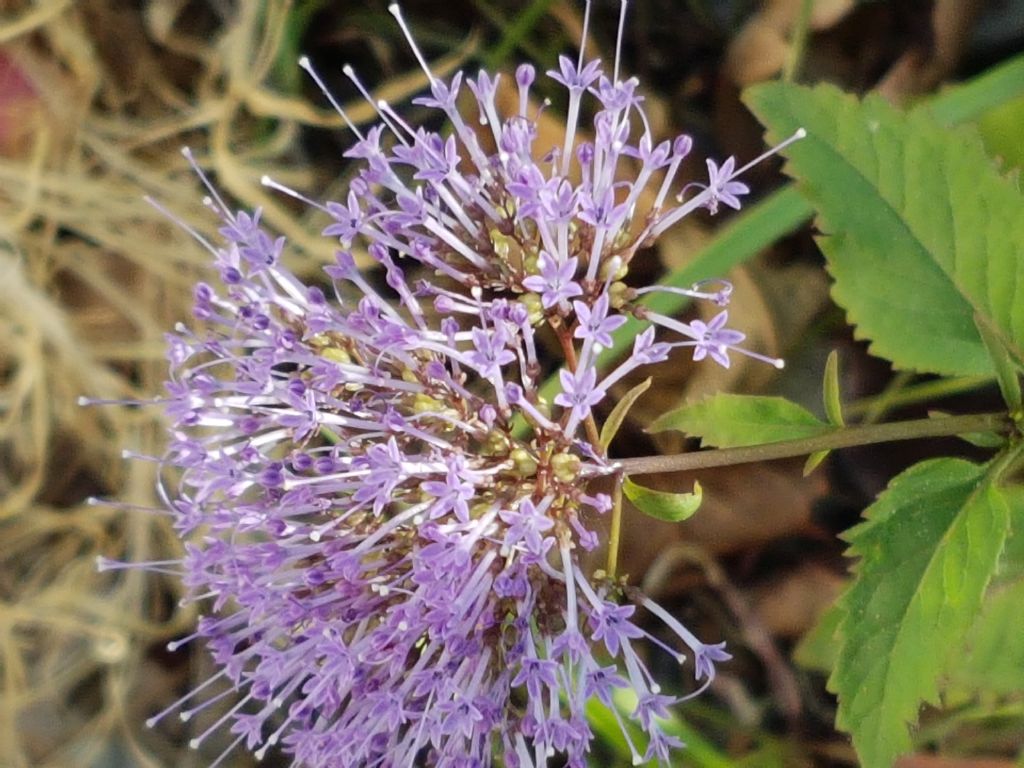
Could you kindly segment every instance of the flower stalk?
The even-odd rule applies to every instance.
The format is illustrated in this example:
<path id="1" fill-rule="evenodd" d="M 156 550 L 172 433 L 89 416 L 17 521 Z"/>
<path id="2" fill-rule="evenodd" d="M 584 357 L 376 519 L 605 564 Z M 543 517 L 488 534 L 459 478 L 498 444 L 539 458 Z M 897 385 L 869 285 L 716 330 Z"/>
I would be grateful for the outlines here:
<path id="1" fill-rule="evenodd" d="M 623 486 L 624 472 L 616 472 L 612 493 L 612 503 L 608 542 L 606 571 L 609 579 L 615 580 L 617 573 L 617 569 L 621 531 L 623 499 Z"/>
<path id="2" fill-rule="evenodd" d="M 748 463 L 803 456 L 818 452 L 888 442 L 928 438 L 957 436 L 971 433 L 990 432 L 1009 434 L 1015 425 L 1006 413 L 985 413 L 956 416 L 946 416 L 843 428 L 817 436 L 750 446 L 708 450 L 667 456 L 654 456 L 620 459 L 615 462 L 615 467 L 626 475 L 683 472 Z"/>

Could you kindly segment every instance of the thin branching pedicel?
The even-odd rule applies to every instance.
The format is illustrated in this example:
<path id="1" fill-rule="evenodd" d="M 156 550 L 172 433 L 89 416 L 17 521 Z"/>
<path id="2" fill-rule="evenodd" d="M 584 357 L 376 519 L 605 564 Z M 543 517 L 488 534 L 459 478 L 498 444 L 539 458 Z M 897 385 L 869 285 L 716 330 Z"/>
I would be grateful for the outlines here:
<path id="1" fill-rule="evenodd" d="M 195 287 L 195 315 L 206 330 L 171 333 L 166 411 L 172 424 L 161 489 L 187 547 L 179 568 L 193 598 L 209 608 L 197 630 L 240 698 L 237 705 L 193 743 L 225 727 L 259 757 L 277 743 L 307 766 L 488 766 L 498 756 L 507 767 L 545 766 L 554 753 L 583 767 L 592 737 L 583 706 L 595 696 L 620 717 L 611 697 L 616 688 L 631 687 L 639 702 L 630 716 L 646 735 L 638 744 L 619 720 L 636 762 L 664 762 L 678 741 L 662 732 L 658 718 L 681 699 L 661 691 L 635 646 L 642 639 L 692 666 L 697 694 L 713 681 L 716 663 L 730 658 L 721 646 L 702 643 L 665 610 L 620 582 L 592 578 L 581 567 L 579 553 L 599 545 L 588 522 L 611 508 L 608 496 L 588 491 L 588 479 L 615 472 L 598 442 L 594 411 L 617 380 L 683 346 L 725 365 L 744 335 L 726 328 L 725 310 L 708 325 L 655 315 L 620 366 L 604 374 L 594 364 L 641 294 L 624 283 L 635 253 L 692 210 L 740 206 L 734 159 L 709 165 L 709 182 L 678 191 L 674 176 L 692 144 L 686 136 L 658 143 L 648 129 L 635 79 L 608 78 L 597 60 L 563 58 L 549 77 L 568 90 L 568 119 L 563 143 L 540 147 L 529 95 L 537 73 L 527 64 L 515 71 L 519 111 L 501 115 L 495 103 L 500 76 L 435 78 L 396 8 L 392 9 L 430 81 L 430 94 L 416 102 L 441 111 L 451 128 L 444 135 L 409 125 L 388 103 L 375 101 L 381 122 L 357 136 L 347 155 L 363 164 L 345 200 L 321 206 L 334 220 L 323 234 L 338 239 L 337 261 L 326 269 L 336 295 L 299 283 L 281 263 L 286 241 L 263 232 L 259 214 L 233 213 L 210 186 L 210 207 L 223 219 L 223 242 L 210 248 L 222 285 Z M 566 354 L 555 401 L 541 401 L 537 335 L 553 332 Z M 634 619 L 638 604 L 665 623 L 679 647 L 654 639 Z M 387 281 L 385 296 L 356 267 L 356 251 L 369 253 Z M 723 283 L 686 292 L 693 296 L 727 304 L 729 287 Z M 472 92 L 478 114 L 465 116 L 455 105 L 463 86 Z M 199 691 L 174 706 L 187 717 L 206 705 Z M 593 141 L 578 140 L 579 115 L 593 110 Z M 639 209 L 641 191 L 657 189 L 655 208 Z M 632 181 L 620 177 L 625 157 L 639 168 Z M 656 342 L 655 324 L 672 334 Z"/>

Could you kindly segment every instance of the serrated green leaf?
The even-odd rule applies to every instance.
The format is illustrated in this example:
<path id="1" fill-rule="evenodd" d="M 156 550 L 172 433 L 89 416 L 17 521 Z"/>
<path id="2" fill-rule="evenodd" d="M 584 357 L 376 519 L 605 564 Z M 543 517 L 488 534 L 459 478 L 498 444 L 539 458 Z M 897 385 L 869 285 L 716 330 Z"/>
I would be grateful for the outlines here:
<path id="1" fill-rule="evenodd" d="M 995 171 L 974 129 L 946 129 L 925 109 L 902 114 L 876 95 L 860 101 L 828 85 L 809 88 L 775 83 L 758 86 L 747 92 L 746 101 L 777 140 L 805 127 L 809 137 L 784 149 L 789 169 L 819 213 L 820 243 L 835 282 L 832 295 L 847 311 L 859 337 L 871 340 L 871 352 L 892 361 L 898 367 L 949 375 L 990 373 L 993 367 L 973 321 L 975 311 L 986 317 L 1012 354 L 1020 360 L 1024 342 L 1024 197 Z"/>
<path id="2" fill-rule="evenodd" d="M 872 768 L 887 766 L 911 746 L 907 725 L 915 722 L 922 702 L 938 704 L 938 683 L 956 661 L 997 564 L 1009 529 L 1009 513 L 1005 495 L 986 478 L 987 467 L 957 459 L 945 458 L 920 463 L 896 477 L 865 514 L 868 520 L 847 533 L 851 554 L 860 557 L 854 582 L 838 603 L 844 615 L 839 627 L 840 653 L 829 685 L 839 695 L 838 726 L 850 732 L 863 765 Z"/>
<path id="3" fill-rule="evenodd" d="M 839 377 L 838 351 L 832 350 L 829 354 L 826 362 L 823 380 L 823 405 L 828 422 L 836 426 L 846 426 L 842 411 L 841 395 Z"/>
<path id="4" fill-rule="evenodd" d="M 651 489 L 638 485 L 626 476 L 623 481 L 623 493 L 640 511 L 652 517 L 670 522 L 680 522 L 689 518 L 698 510 L 702 500 L 702 489 L 698 481 L 694 483 L 693 493 L 673 493 Z"/>
<path id="5" fill-rule="evenodd" d="M 600 433 L 600 446 L 606 450 L 617 433 L 629 410 L 639 397 L 649 389 L 652 380 L 650 377 L 630 389 L 616 404 L 602 426 Z"/>
<path id="6" fill-rule="evenodd" d="M 816 436 L 834 429 L 799 405 L 780 397 L 742 395 L 722 393 L 683 406 L 659 417 L 648 430 L 652 432 L 676 430 L 701 438 L 702 445 L 723 448 L 745 446 Z"/>

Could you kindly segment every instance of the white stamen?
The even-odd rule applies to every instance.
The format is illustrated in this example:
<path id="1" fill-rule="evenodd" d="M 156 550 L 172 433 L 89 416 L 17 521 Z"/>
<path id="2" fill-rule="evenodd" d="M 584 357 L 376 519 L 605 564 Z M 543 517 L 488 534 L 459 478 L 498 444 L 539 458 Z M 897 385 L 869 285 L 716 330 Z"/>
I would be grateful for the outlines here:
<path id="1" fill-rule="evenodd" d="M 431 71 L 426 61 L 415 42 L 410 30 L 402 16 L 400 6 L 396 3 L 388 5 L 388 11 L 395 17 L 407 40 L 413 53 L 432 85 L 436 82 L 436 78 Z"/>
<path id="2" fill-rule="evenodd" d="M 195 159 L 190 148 L 186 146 L 181 149 L 181 153 L 189 163 L 193 170 L 199 177 L 204 185 L 223 213 L 228 219 L 232 218 L 231 211 L 220 197 L 215 188 Z"/>
<path id="3" fill-rule="evenodd" d="M 622 0 L 621 7 L 619 25 L 617 36 L 615 56 L 613 72 L 613 82 L 616 86 L 619 82 L 619 75 L 622 43 L 624 31 L 628 0 Z"/>
<path id="4" fill-rule="evenodd" d="M 347 115 L 326 85 L 313 68 L 308 56 L 301 56 L 298 62 L 299 66 L 309 74 L 331 105 L 358 139 L 363 140 L 363 135 Z"/>
<path id="5" fill-rule="evenodd" d="M 785 148 L 793 143 L 806 137 L 808 132 L 803 128 L 799 128 L 795 133 L 782 142 L 763 153 L 733 173 L 730 177 L 730 179 L 738 177 L 751 168 L 771 156 L 778 153 Z"/>
<path id="6" fill-rule="evenodd" d="M 277 182 L 267 175 L 263 175 L 260 180 L 262 185 L 280 192 L 289 196 L 321 211 L 327 212 L 327 208 L 319 203 L 305 196 L 293 189 Z"/>
<path id="7" fill-rule="evenodd" d="M 588 35 L 588 31 L 591 8 L 591 0 L 586 0 L 585 7 L 583 25 L 577 68 L 578 70 L 582 70 L 584 61 Z"/>
<path id="8" fill-rule="evenodd" d="M 197 231 L 183 220 L 174 214 L 153 198 L 147 195 L 143 199 L 157 210 L 168 219 L 191 236 L 212 254 L 216 257 L 218 254 L 215 248 Z"/>
<path id="9" fill-rule="evenodd" d="M 86 396 L 79 396 L 77 399 L 77 404 L 82 407 L 91 406 L 106 406 L 110 405 L 125 406 L 132 406 L 153 405 L 156 401 L 145 401 L 129 399 L 116 399 L 94 398 Z"/>
<path id="10" fill-rule="evenodd" d="M 367 88 L 364 86 L 351 65 L 345 64 L 342 68 L 343 73 L 356 87 L 364 98 L 375 111 L 381 120 L 394 135 L 404 144 L 408 143 L 382 108 L 386 108 L 388 104 L 384 101 L 374 99 Z"/>

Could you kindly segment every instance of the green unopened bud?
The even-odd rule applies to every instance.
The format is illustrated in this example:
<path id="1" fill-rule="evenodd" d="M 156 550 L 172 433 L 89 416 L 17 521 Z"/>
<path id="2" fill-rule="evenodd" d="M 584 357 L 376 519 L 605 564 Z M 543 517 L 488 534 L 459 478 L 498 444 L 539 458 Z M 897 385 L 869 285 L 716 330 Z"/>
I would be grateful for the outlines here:
<path id="1" fill-rule="evenodd" d="M 538 467 L 537 461 L 529 452 L 522 448 L 516 448 L 511 452 L 510 457 L 513 463 L 515 473 L 519 476 L 523 478 L 533 477 Z"/>
<path id="2" fill-rule="evenodd" d="M 555 478 L 561 482 L 566 484 L 573 483 L 578 477 L 581 467 L 581 461 L 579 457 L 575 455 L 565 453 L 561 453 L 552 457 L 551 461 L 551 465 Z"/>
<path id="3" fill-rule="evenodd" d="M 351 356 L 343 349 L 336 347 L 325 347 L 321 352 L 321 356 L 334 362 L 345 364 L 351 363 Z"/>
<path id="4" fill-rule="evenodd" d="M 421 393 L 414 396 L 412 404 L 412 411 L 415 413 L 437 413 L 444 409 L 442 403 L 436 399 L 427 395 Z"/>
<path id="5" fill-rule="evenodd" d="M 528 318 L 531 325 L 536 325 L 543 321 L 544 317 L 544 310 L 540 296 L 535 293 L 525 293 L 520 297 L 520 301 L 524 306 L 528 313 Z"/>
<path id="6" fill-rule="evenodd" d="M 624 282 L 613 282 L 609 289 L 609 298 L 611 307 L 615 309 L 621 309 L 628 302 L 627 295 L 629 288 Z"/>
<path id="7" fill-rule="evenodd" d="M 523 270 L 528 275 L 534 275 L 539 274 L 539 253 L 534 249 L 532 249 L 524 254 L 523 263 Z"/>
<path id="8" fill-rule="evenodd" d="M 508 447 L 508 439 L 505 434 L 497 430 L 492 430 L 485 436 L 481 449 L 487 455 L 493 455 L 497 453 L 504 453 Z"/>
<path id="9" fill-rule="evenodd" d="M 619 230 L 611 241 L 610 246 L 614 249 L 622 248 L 628 244 L 632 238 L 632 234 L 627 227 Z"/>
<path id="10" fill-rule="evenodd" d="M 550 401 L 548 399 L 538 395 L 535 407 L 540 414 L 546 418 L 550 419 L 552 414 Z"/>
<path id="11" fill-rule="evenodd" d="M 495 253 L 501 260 L 507 260 L 510 252 L 513 241 L 510 237 L 503 235 L 498 229 L 490 229 L 489 236 Z"/>

